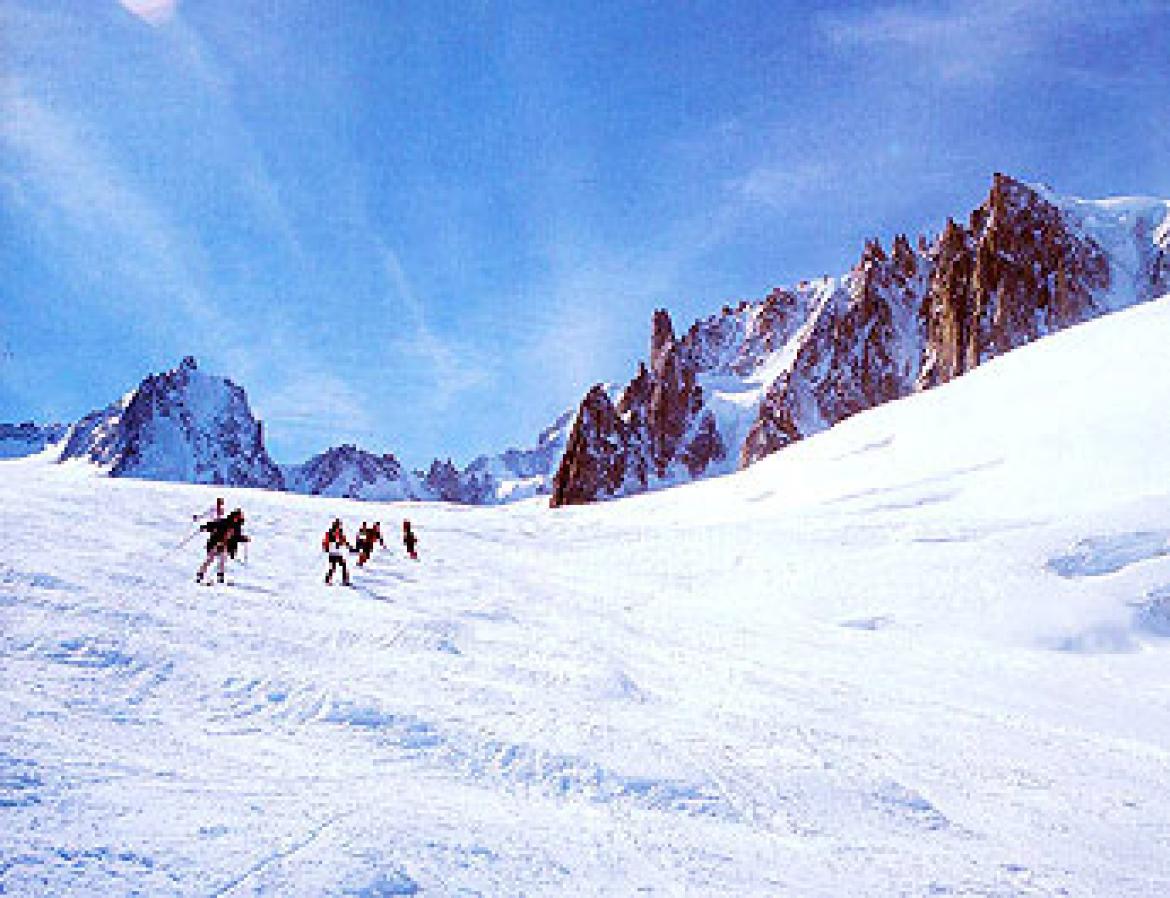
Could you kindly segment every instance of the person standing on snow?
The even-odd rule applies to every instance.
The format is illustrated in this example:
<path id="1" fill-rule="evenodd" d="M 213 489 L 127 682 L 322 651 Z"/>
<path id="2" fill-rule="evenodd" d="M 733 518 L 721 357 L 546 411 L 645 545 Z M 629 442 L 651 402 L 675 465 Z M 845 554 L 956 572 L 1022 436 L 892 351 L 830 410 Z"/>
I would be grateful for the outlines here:
<path id="1" fill-rule="evenodd" d="M 413 531 L 409 520 L 403 520 L 403 543 L 410 558 L 415 561 L 419 560 L 416 553 L 417 537 Z"/>
<path id="2" fill-rule="evenodd" d="M 203 563 L 198 570 L 195 578 L 197 583 L 202 583 L 207 572 L 213 562 L 218 561 L 217 581 L 222 584 L 225 580 L 225 572 L 226 560 L 230 552 L 234 556 L 235 547 L 241 542 L 249 539 L 241 533 L 245 517 L 240 509 L 236 509 L 230 515 L 218 517 L 202 525 L 200 529 L 209 532 L 206 545 L 207 555 Z"/>
<path id="3" fill-rule="evenodd" d="M 367 522 L 363 521 L 359 529 L 354 542 L 354 552 L 359 555 L 358 565 L 361 566 L 363 554 L 368 554 L 366 548 L 368 537 L 368 526 Z"/>
<path id="4" fill-rule="evenodd" d="M 357 541 L 358 559 L 357 564 L 360 568 L 368 561 L 372 554 L 375 542 L 380 543 L 384 549 L 385 545 L 380 529 L 380 522 L 376 522 L 371 526 L 367 526 L 364 522 Z"/>
<path id="5" fill-rule="evenodd" d="M 330 565 L 324 581 L 327 585 L 331 584 L 333 575 L 339 565 L 342 572 L 342 585 L 347 586 L 351 585 L 345 558 L 345 551 L 352 549 L 345 535 L 340 519 L 335 519 L 329 530 L 325 534 L 322 543 L 323 550 L 328 553 Z"/>

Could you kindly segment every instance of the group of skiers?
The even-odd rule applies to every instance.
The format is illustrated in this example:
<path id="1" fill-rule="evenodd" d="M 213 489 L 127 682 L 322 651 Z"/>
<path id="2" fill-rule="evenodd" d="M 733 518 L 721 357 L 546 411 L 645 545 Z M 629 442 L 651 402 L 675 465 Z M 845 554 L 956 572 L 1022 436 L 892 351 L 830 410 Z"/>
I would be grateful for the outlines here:
<path id="1" fill-rule="evenodd" d="M 218 498 L 213 508 L 193 516 L 193 521 L 205 521 L 197 532 L 207 531 L 206 557 L 196 573 L 196 582 L 203 583 L 210 567 L 218 561 L 217 580 L 224 583 L 226 562 L 229 557 L 235 559 L 240 546 L 251 540 L 243 531 L 245 518 L 240 508 L 226 514 L 224 499 Z M 386 546 L 382 536 L 380 521 L 369 524 L 363 521 L 353 545 L 349 542 L 340 519 L 335 519 L 322 540 L 322 550 L 328 555 L 329 567 L 325 577 L 325 584 L 331 584 L 337 568 L 341 569 L 342 585 L 351 586 L 346 559 L 346 552 L 357 554 L 357 565 L 362 568 L 370 559 L 376 545 Z M 409 557 L 417 562 L 417 539 L 409 520 L 403 520 L 403 543 Z"/>
<path id="2" fill-rule="evenodd" d="M 375 544 L 386 545 L 382 537 L 380 521 L 370 525 L 364 521 L 352 546 L 346 536 L 340 519 L 335 519 L 323 537 L 322 548 L 329 556 L 329 567 L 325 577 L 325 583 L 330 585 L 337 567 L 341 569 L 343 585 L 350 585 L 349 574 L 345 556 L 346 550 L 357 555 L 357 564 L 360 568 L 367 563 L 373 552 Z M 403 542 L 409 557 L 413 560 L 418 560 L 416 548 L 417 540 L 409 520 L 403 520 Z"/>

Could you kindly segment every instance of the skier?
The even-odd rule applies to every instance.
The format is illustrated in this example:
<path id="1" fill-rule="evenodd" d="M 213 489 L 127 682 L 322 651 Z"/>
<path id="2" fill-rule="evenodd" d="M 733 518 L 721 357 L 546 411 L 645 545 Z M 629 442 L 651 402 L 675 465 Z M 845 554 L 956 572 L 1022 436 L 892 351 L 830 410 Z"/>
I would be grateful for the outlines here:
<path id="1" fill-rule="evenodd" d="M 363 521 L 355 538 L 353 552 L 359 555 L 358 566 L 362 564 L 362 555 L 367 554 L 366 549 L 366 545 L 368 537 L 368 526 L 367 522 Z"/>
<path id="2" fill-rule="evenodd" d="M 415 561 L 419 560 L 416 552 L 417 538 L 413 531 L 409 520 L 403 520 L 403 543 L 410 558 Z"/>
<path id="3" fill-rule="evenodd" d="M 238 543 L 248 539 L 242 533 L 244 518 L 241 509 L 236 509 L 230 515 L 218 517 L 202 525 L 200 529 L 209 532 L 206 544 L 207 556 L 198 570 L 195 578 L 197 583 L 202 583 L 207 572 L 213 562 L 218 561 L 217 579 L 220 584 L 225 581 L 225 568 L 228 555 Z"/>
<path id="4" fill-rule="evenodd" d="M 351 585 L 344 555 L 346 549 L 353 550 L 345 535 L 340 519 L 335 519 L 329 530 L 325 533 L 322 543 L 322 549 L 328 553 L 330 565 L 325 578 L 325 583 L 330 585 L 336 568 L 340 566 L 342 573 L 342 585 L 347 586 Z"/>
<path id="5" fill-rule="evenodd" d="M 357 541 L 358 559 L 357 563 L 359 567 L 364 565 L 372 555 L 375 543 L 381 544 L 384 549 L 385 545 L 380 529 L 380 522 L 376 522 L 371 526 L 367 526 L 364 521 Z"/>

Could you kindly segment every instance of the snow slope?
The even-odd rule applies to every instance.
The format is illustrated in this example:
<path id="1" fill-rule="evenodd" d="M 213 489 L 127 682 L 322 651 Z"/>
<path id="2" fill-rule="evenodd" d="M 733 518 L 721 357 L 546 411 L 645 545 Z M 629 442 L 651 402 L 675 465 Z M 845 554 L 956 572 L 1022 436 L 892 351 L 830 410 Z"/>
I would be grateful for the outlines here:
<path id="1" fill-rule="evenodd" d="M 1032 343 L 937 389 L 866 412 L 732 476 L 610 503 L 550 511 L 537 500 L 488 509 L 431 504 L 378 505 L 249 490 L 226 493 L 248 511 L 252 555 L 224 589 L 193 585 L 199 545 L 176 546 L 216 488 L 96 478 L 33 458 L 0 463 L 0 520 L 7 538 L 0 579 L 0 892 L 15 895 L 1047 895 L 1152 896 L 1170 892 L 1170 474 L 1164 448 L 1170 444 L 1170 296 Z M 346 589 L 324 587 L 318 536 L 335 514 L 352 523 L 377 509 L 384 524 L 409 515 L 419 533 L 422 562 L 408 563 L 393 543 Z"/>

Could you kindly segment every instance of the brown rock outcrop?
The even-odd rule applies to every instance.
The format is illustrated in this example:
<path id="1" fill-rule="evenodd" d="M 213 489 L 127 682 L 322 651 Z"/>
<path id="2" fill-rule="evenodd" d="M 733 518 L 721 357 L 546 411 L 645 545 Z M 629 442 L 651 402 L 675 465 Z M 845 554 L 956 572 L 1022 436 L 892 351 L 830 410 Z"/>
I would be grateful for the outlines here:
<path id="1" fill-rule="evenodd" d="M 988 200 L 972 213 L 968 229 L 949 221 L 938 242 L 929 292 L 922 311 L 926 332 L 925 360 L 917 385 L 924 388 L 948 381 L 983 362 L 1044 335 L 1096 316 L 1106 310 L 1095 299 L 1110 287 L 1110 266 L 1104 250 L 1090 237 L 1077 234 L 1063 213 L 1026 185 L 997 173 Z"/>

